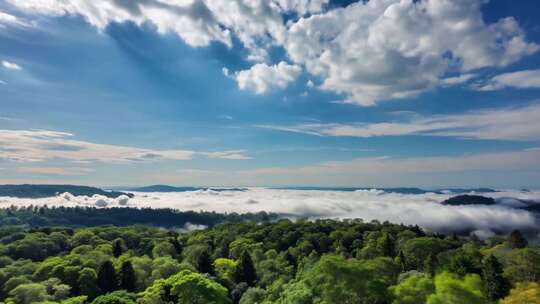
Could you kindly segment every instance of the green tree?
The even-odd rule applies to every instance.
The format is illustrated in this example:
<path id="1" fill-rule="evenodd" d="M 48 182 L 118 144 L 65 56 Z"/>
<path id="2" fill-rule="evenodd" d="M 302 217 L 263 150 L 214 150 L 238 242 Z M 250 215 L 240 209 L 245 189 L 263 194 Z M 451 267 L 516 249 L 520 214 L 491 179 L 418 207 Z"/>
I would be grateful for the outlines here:
<path id="1" fill-rule="evenodd" d="M 37 283 L 31 283 L 27 284 L 23 284 L 18 286 L 14 289 L 9 292 L 9 295 L 14 298 L 15 303 L 20 304 L 30 304 L 45 301 L 49 299 L 49 295 L 47 294 L 45 286 Z"/>
<path id="2" fill-rule="evenodd" d="M 163 257 L 168 257 L 166 256 L 173 257 L 173 258 L 177 257 L 177 252 L 174 246 L 168 241 L 160 241 L 162 242 L 157 243 L 152 250 L 152 255 L 154 258 Z"/>
<path id="3" fill-rule="evenodd" d="M 391 257 L 395 256 L 394 250 L 394 241 L 391 236 L 387 233 L 383 233 L 383 234 L 377 241 L 377 246 L 378 250 L 382 253 L 383 256 Z"/>
<path id="4" fill-rule="evenodd" d="M 94 269 L 90 268 L 84 268 L 80 271 L 77 283 L 81 294 L 88 296 L 91 299 L 95 298 L 99 293 L 99 288 L 97 285 L 97 274 Z"/>
<path id="5" fill-rule="evenodd" d="M 93 300 L 91 304 L 136 304 L 136 295 L 122 290 L 123 291 L 117 291 L 100 296 Z"/>
<path id="6" fill-rule="evenodd" d="M 424 272 L 430 275 L 431 276 L 435 275 L 436 270 L 437 268 L 437 264 L 438 264 L 436 256 L 432 253 L 428 255 L 428 256 L 424 262 L 424 266 L 423 268 Z"/>
<path id="7" fill-rule="evenodd" d="M 431 278 L 424 274 L 417 273 L 410 276 L 402 281 L 397 285 L 390 287 L 390 291 L 394 298 L 391 304 L 416 304 L 425 303 L 428 296 L 435 292 L 435 287 L 433 282 Z"/>
<path id="8" fill-rule="evenodd" d="M 102 263 L 99 269 L 97 277 L 97 284 L 100 289 L 102 293 L 108 293 L 113 291 L 117 289 L 117 279 L 115 270 L 113 265 L 111 261 L 106 261 Z"/>
<path id="9" fill-rule="evenodd" d="M 120 275 L 120 288 L 127 291 L 131 292 L 135 291 L 136 287 L 136 276 L 132 263 L 128 260 L 129 261 L 124 261 L 121 266 Z"/>
<path id="10" fill-rule="evenodd" d="M 241 304 L 247 304 L 262 303 L 266 297 L 266 293 L 264 289 L 251 287 L 242 296 L 239 302 Z"/>
<path id="11" fill-rule="evenodd" d="M 505 276 L 509 278 L 511 282 L 515 284 L 521 282 L 536 282 L 540 281 L 540 249 L 532 248 L 526 248 L 522 249 L 514 250 L 506 257 L 506 266 L 504 269 Z"/>
<path id="12" fill-rule="evenodd" d="M 485 286 L 486 294 L 489 299 L 494 301 L 502 298 L 508 294 L 509 287 L 510 287 L 509 283 L 503 275 L 503 269 L 501 264 L 495 256 L 491 255 L 484 260 L 483 275 Z"/>
<path id="13" fill-rule="evenodd" d="M 238 261 L 236 269 L 236 273 L 235 277 L 237 282 L 245 282 L 250 286 L 254 286 L 257 280 L 257 274 L 254 266 L 251 257 L 247 251 L 244 251 L 241 255 Z"/>
<path id="14" fill-rule="evenodd" d="M 210 280 L 204 275 L 187 270 L 184 270 L 179 273 L 166 279 L 161 279 L 157 281 L 143 292 L 139 300 L 139 304 L 166 304 L 171 303 L 194 304 L 230 304 L 231 302 L 227 295 L 227 289 L 217 283 Z"/>
<path id="15" fill-rule="evenodd" d="M 464 277 L 460 277 L 454 274 L 446 272 L 444 272 L 437 275 L 434 280 L 436 293 L 429 295 L 426 304 L 452 304 L 456 303 L 479 304 L 487 304 L 488 302 L 482 291 L 483 289 L 482 282 L 480 276 L 476 274 L 469 274 Z"/>

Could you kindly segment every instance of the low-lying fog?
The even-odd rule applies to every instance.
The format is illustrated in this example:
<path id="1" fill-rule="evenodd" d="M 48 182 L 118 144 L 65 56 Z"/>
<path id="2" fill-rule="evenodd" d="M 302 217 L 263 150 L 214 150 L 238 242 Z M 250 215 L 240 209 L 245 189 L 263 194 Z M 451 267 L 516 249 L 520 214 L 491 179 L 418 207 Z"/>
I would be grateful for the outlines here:
<path id="1" fill-rule="evenodd" d="M 172 208 L 180 210 L 213 211 L 222 213 L 231 212 L 243 213 L 264 211 L 284 214 L 294 217 L 327 218 L 361 218 L 367 221 L 375 220 L 417 225 L 440 232 L 475 230 L 478 236 L 484 238 L 496 232 L 507 232 L 514 229 L 540 232 L 540 222 L 537 214 L 520 209 L 522 203 L 516 199 L 540 202 L 540 191 L 525 192 L 513 191 L 505 191 L 481 194 L 496 199 L 497 204 L 492 206 L 475 205 L 463 206 L 446 206 L 439 203 L 452 195 L 431 193 L 423 194 L 410 194 L 388 193 L 378 190 L 360 190 L 353 192 L 338 191 L 286 190 L 259 188 L 251 188 L 244 191 L 220 191 L 204 190 L 185 192 L 163 193 L 150 193 L 134 192 L 134 199 L 124 196 L 114 199 L 96 195 L 91 197 L 75 196 L 65 193 L 55 197 L 39 199 L 26 199 L 6 197 L 0 197 L 0 207 L 6 207 L 13 204 L 18 206 L 39 205 L 58 206 L 135 207 Z"/>

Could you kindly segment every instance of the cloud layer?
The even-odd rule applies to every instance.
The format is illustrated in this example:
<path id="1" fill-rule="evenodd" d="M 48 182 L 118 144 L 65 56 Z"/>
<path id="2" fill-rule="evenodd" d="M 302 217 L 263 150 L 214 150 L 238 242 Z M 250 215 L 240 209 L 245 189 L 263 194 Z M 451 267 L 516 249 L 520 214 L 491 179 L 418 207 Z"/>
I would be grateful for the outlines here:
<path id="1" fill-rule="evenodd" d="M 354 123 L 350 124 L 328 123 L 315 123 L 286 126 L 262 125 L 258 127 L 322 136 L 338 136 L 361 137 L 414 135 L 425 136 L 447 136 L 480 139 L 507 140 L 540 140 L 540 103 L 536 103 L 522 107 L 491 109 L 471 112 L 460 114 L 424 116 L 414 115 L 404 121 L 373 123 Z"/>
<path id="2" fill-rule="evenodd" d="M 527 70 L 502 74 L 495 76 L 488 80 L 484 83 L 480 83 L 473 86 L 474 89 L 481 91 L 491 91 L 500 90 L 506 88 L 516 88 L 525 89 L 536 88 L 540 88 L 540 69 L 535 70 Z"/>
<path id="3" fill-rule="evenodd" d="M 374 190 L 367 190 L 352 192 L 322 191 L 279 190 L 260 188 L 252 188 L 245 191 L 214 191 L 210 190 L 175 193 L 135 193 L 135 198 L 120 197 L 115 200 L 99 196 L 87 197 L 75 197 L 69 194 L 63 194 L 54 198 L 27 200 L 29 199 L 0 198 L 0 207 L 6 207 L 12 204 L 25 206 L 29 205 L 82 206 L 117 207 L 122 206 L 160 208 L 173 208 L 181 210 L 200 210 L 222 212 L 237 212 L 241 213 L 265 211 L 312 218 L 361 218 L 367 221 L 374 220 L 383 221 L 387 220 L 396 223 L 412 224 L 439 231 L 473 230 L 506 232 L 514 229 L 539 230 L 540 226 L 534 215 L 526 211 L 511 208 L 504 202 L 509 197 L 533 200 L 540 200 L 540 192 L 502 192 L 491 194 L 500 203 L 495 206 L 445 206 L 438 204 L 450 196 L 442 194 L 405 195 Z"/>
<path id="4" fill-rule="evenodd" d="M 168 150 L 145 149 L 135 147 L 115 145 L 101 144 L 72 139 L 74 135 L 70 133 L 44 130 L 0 130 L 0 159 L 4 159 L 16 161 L 34 162 L 52 159 L 60 159 L 83 163 L 96 161 L 108 163 L 119 163 L 149 161 L 153 161 L 165 159 L 172 160 L 188 160 L 197 155 L 211 158 L 230 159 L 246 159 L 250 158 L 242 153 L 245 151 L 233 151 L 201 152 L 186 150 L 178 150 L 174 149 Z"/>
<path id="5" fill-rule="evenodd" d="M 70 14 L 82 15 L 89 23 L 102 30 L 110 23 L 130 21 L 139 24 L 149 22 L 155 25 L 160 33 L 174 32 L 189 45 L 196 47 L 206 46 L 215 40 L 231 47 L 235 37 L 248 51 L 247 59 L 256 62 L 252 68 L 235 74 L 240 87 L 262 93 L 273 83 L 279 88 L 292 81 L 300 73 L 288 71 L 285 83 L 273 70 L 277 68 L 270 63 L 270 51 L 276 47 L 281 48 L 294 67 L 299 66 L 319 80 L 318 88 L 343 95 L 345 102 L 363 105 L 372 105 L 384 100 L 415 96 L 427 90 L 449 84 L 447 74 L 453 74 L 454 79 L 450 84 L 475 70 L 488 67 L 504 67 L 538 51 L 539 45 L 527 41 L 525 34 L 515 19 L 510 17 L 488 24 L 484 22 L 481 7 L 484 0 L 382 0 L 360 1 L 341 8 L 329 9 L 328 0 L 271 0 L 267 1 L 239 0 L 210 0 L 192 1 L 148 0 L 126 1 L 104 0 L 97 1 L 81 0 L 58 1 L 54 0 L 6 0 L 15 8 L 24 12 L 60 16 Z M 254 82 L 246 76 L 254 76 Z"/>

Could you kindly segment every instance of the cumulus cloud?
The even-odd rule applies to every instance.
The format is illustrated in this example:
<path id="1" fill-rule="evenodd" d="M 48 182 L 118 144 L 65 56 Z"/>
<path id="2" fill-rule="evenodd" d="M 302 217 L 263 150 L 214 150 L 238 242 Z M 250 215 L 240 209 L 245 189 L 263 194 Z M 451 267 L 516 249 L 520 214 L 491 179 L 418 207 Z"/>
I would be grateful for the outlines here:
<path id="1" fill-rule="evenodd" d="M 15 63 L 3 60 L 2 62 L 2 66 L 7 69 L 19 71 L 22 70 L 22 67 L 19 65 Z"/>
<path id="2" fill-rule="evenodd" d="M 236 212 L 240 213 L 265 211 L 279 213 L 287 216 L 319 218 L 361 218 L 367 221 L 375 220 L 416 225 L 442 232 L 454 231 L 474 231 L 479 235 L 488 236 L 492 231 L 507 232 L 513 229 L 539 230 L 539 223 L 533 214 L 524 210 L 514 209 L 503 205 L 487 206 L 474 205 L 470 206 L 448 206 L 438 203 L 450 197 L 449 195 L 429 193 L 421 195 L 386 193 L 379 190 L 351 192 L 329 191 L 311 191 L 256 188 L 251 188 L 246 191 L 224 191 L 216 192 L 198 191 L 174 193 L 134 193 L 135 197 L 129 200 L 129 207 L 172 208 L 185 211 L 190 210 L 200 210 L 222 212 Z M 124 205 L 117 199 L 111 199 L 97 195 L 92 197 L 80 196 L 74 197 L 65 193 L 57 197 L 37 199 L 0 198 L 0 206 L 19 205 L 80 206 L 118 207 Z M 510 191 L 488 194 L 494 198 L 509 197 L 532 200 L 540 200 L 540 192 L 523 193 Z M 197 225 L 187 225 L 186 230 L 200 229 L 205 228 Z"/>
<path id="3" fill-rule="evenodd" d="M 287 126 L 261 125 L 257 127 L 322 136 L 339 136 L 364 137 L 413 135 L 424 136 L 447 136 L 480 139 L 509 140 L 540 140 L 540 103 L 534 103 L 527 106 L 508 108 L 499 108 L 468 112 L 461 114 L 439 115 L 428 116 L 410 115 L 406 121 L 344 124 L 338 123 L 312 123 Z"/>
<path id="4" fill-rule="evenodd" d="M 251 90 L 258 94 L 266 93 L 271 88 L 275 87 L 280 88 L 285 88 L 298 77 L 301 72 L 301 68 L 299 66 L 287 64 L 287 63 L 283 61 L 276 65 L 270 66 L 263 63 L 256 64 L 249 69 L 236 72 L 233 77 L 237 81 L 238 85 L 241 90 Z"/>
<path id="5" fill-rule="evenodd" d="M 489 79 L 483 83 L 481 82 L 473 85 L 473 89 L 481 91 L 491 91 L 498 90 L 510 87 L 513 88 L 527 89 L 534 88 L 540 88 L 540 69 L 535 70 L 527 70 L 515 72 L 501 74 L 493 77 Z"/>
<path id="6" fill-rule="evenodd" d="M 381 100 L 415 96 L 438 85 L 447 72 L 453 70 L 465 73 L 481 68 L 505 66 L 537 51 L 540 46 L 528 42 L 515 19 L 509 17 L 492 24 L 483 23 L 480 0 L 394 1 L 381 1 L 357 2 L 346 7 L 301 19 L 289 27 L 284 46 L 293 61 L 305 65 L 307 71 L 322 78 L 322 89 L 345 94 L 347 102 L 364 105 L 372 105 Z"/>
<path id="7" fill-rule="evenodd" d="M 257 62 L 252 68 L 235 74 L 241 88 L 251 89 L 262 94 L 273 84 L 281 89 L 293 80 L 299 66 L 322 81 L 318 88 L 345 95 L 343 101 L 368 106 L 384 100 L 415 96 L 427 90 L 464 81 L 473 70 L 489 67 L 504 67 L 538 51 L 539 45 L 528 42 L 522 29 L 514 18 L 508 17 L 489 24 L 484 22 L 481 7 L 484 0 L 381 0 L 359 1 L 342 8 L 331 8 L 326 0 L 275 0 L 263 1 L 241 0 L 210 0 L 192 1 L 148 0 L 128 1 L 106 0 L 97 1 L 81 0 L 60 1 L 52 0 L 6 0 L 22 11 L 59 16 L 70 14 L 81 14 L 90 24 L 102 29 L 112 22 L 154 23 L 160 33 L 173 32 L 193 47 L 206 46 L 214 40 L 231 46 L 233 35 L 249 52 L 247 59 Z M 288 76 L 283 79 L 282 72 L 275 72 L 276 66 L 269 66 L 269 50 L 281 46 L 292 63 L 285 71 Z M 255 80 L 249 80 L 247 76 L 254 76 Z M 448 79 L 447 74 L 457 75 Z"/>
<path id="8" fill-rule="evenodd" d="M 200 152 L 187 150 L 162 150 L 148 149 L 126 146 L 102 144 L 95 143 L 73 139 L 74 135 L 70 133 L 44 130 L 0 130 L 0 159 L 31 162 L 40 161 L 51 159 L 63 159 L 82 163 L 96 161 L 110 163 L 143 162 L 153 161 L 165 159 L 172 160 L 188 160 L 197 155 L 211 158 L 228 159 L 248 159 L 241 151 Z M 56 173 L 61 173 L 57 169 Z"/>

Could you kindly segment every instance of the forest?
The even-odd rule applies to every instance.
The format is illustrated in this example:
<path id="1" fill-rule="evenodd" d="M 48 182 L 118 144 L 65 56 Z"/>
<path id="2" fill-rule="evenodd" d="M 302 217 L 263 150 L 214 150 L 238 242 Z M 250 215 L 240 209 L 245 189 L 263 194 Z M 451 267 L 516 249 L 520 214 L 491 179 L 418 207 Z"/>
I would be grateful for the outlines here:
<path id="1" fill-rule="evenodd" d="M 216 304 L 267 304 L 271 303 L 292 304 L 387 304 L 464 304 L 500 303 L 505 304 L 540 303 L 540 248 L 532 244 L 518 231 L 481 240 L 473 236 L 443 235 L 412 226 L 357 220 L 292 220 L 261 216 L 242 217 L 235 215 L 230 222 L 225 215 L 215 215 L 207 229 L 190 231 L 176 229 L 171 225 L 134 225 L 137 221 L 127 222 L 130 226 L 106 225 L 60 225 L 54 220 L 45 221 L 43 225 L 29 225 L 28 220 L 32 216 L 43 219 L 56 219 L 59 213 L 65 218 L 84 212 L 106 214 L 116 212 L 65 208 L 60 211 L 43 207 L 20 210 L 16 208 L 3 210 L 1 216 L 4 221 L 0 228 L 0 304 L 41 304 L 167 304 L 171 303 Z M 167 215 L 173 211 L 156 211 Z"/>

